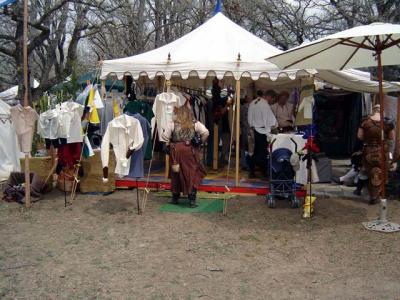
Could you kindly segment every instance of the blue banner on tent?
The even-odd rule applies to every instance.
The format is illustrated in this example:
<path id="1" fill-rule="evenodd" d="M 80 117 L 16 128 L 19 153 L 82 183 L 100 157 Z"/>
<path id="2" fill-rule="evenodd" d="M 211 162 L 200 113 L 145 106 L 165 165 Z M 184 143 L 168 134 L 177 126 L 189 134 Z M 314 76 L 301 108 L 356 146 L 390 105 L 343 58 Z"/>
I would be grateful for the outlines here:
<path id="1" fill-rule="evenodd" d="M 0 0 L 0 8 L 7 5 L 14 3 L 16 0 Z"/>

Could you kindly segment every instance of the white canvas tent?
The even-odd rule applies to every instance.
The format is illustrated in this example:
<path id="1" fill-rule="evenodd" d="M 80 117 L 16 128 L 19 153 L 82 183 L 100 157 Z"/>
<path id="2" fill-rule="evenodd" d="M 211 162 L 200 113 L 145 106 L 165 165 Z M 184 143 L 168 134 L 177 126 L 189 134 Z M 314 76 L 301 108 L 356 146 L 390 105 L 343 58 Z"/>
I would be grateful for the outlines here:
<path id="1" fill-rule="evenodd" d="M 237 25 L 221 13 L 217 14 L 199 27 L 175 41 L 157 49 L 135 56 L 112 60 L 107 60 L 103 62 L 101 78 L 105 78 L 110 74 L 115 75 L 120 79 L 126 74 L 131 74 L 135 80 L 142 76 L 147 76 L 151 79 L 157 76 L 163 76 L 167 79 L 177 76 L 186 79 L 190 76 L 195 76 L 203 79 L 209 76 L 216 76 L 221 79 L 225 76 L 232 76 L 236 79 L 243 77 L 250 77 L 254 80 L 261 78 L 270 78 L 274 80 L 281 77 L 294 79 L 299 74 L 308 75 L 308 72 L 294 70 L 282 71 L 273 64 L 265 60 L 265 52 L 278 55 L 281 51 Z"/>
<path id="2" fill-rule="evenodd" d="M 268 52 L 271 56 L 281 53 L 282 51 L 264 41 L 236 24 L 219 12 L 202 25 L 184 36 L 160 48 L 130 57 L 102 61 L 101 79 L 105 79 L 109 76 L 115 76 L 120 80 L 126 75 L 131 75 L 135 80 L 146 77 L 150 79 L 161 78 L 177 80 L 197 79 L 204 80 L 211 77 L 228 78 L 236 81 L 236 90 L 238 91 L 253 81 L 269 83 L 275 87 L 281 84 L 289 87 L 292 80 L 293 86 L 299 86 L 299 78 L 315 75 L 320 79 L 352 91 L 378 91 L 378 84 L 347 71 L 335 72 L 327 72 L 320 74 L 315 70 L 281 70 L 274 64 L 265 59 Z M 239 156 L 236 152 L 236 183 L 238 183 L 239 169 Z M 236 111 L 238 119 L 240 114 L 240 105 Z M 237 102 L 240 98 L 240 93 L 236 93 Z M 239 133 L 239 123 L 237 122 L 236 132 Z M 239 148 L 239 138 L 236 138 L 237 148 Z M 393 88 L 393 84 L 387 87 Z"/>
<path id="3" fill-rule="evenodd" d="M 10 101 L 16 99 L 18 95 L 18 86 L 14 86 L 2 92 L 0 92 L 0 100 L 6 101 Z M 35 80 L 34 79 L 33 86 L 35 88 L 39 86 L 39 82 Z"/>
<path id="4" fill-rule="evenodd" d="M 346 90 L 362 92 L 378 92 L 378 83 L 367 78 L 364 72 L 353 70 L 340 71 L 292 70 L 281 70 L 274 64 L 265 59 L 267 53 L 272 56 L 283 52 L 264 41 L 241 27 L 219 12 L 198 28 L 175 41 L 154 50 L 130 57 L 104 61 L 102 66 L 101 77 L 103 79 L 110 75 L 117 76 L 120 80 L 125 75 L 130 75 L 135 79 L 142 77 L 153 79 L 157 76 L 161 76 L 166 79 L 177 78 L 181 79 L 196 78 L 204 79 L 208 76 L 217 76 L 220 80 L 224 77 L 232 77 L 237 80 L 244 77 L 248 82 L 262 78 L 265 82 L 269 82 L 273 85 L 288 85 L 290 81 L 300 77 L 314 75 L 319 79 Z M 400 91 L 400 85 L 385 83 L 385 92 Z"/>

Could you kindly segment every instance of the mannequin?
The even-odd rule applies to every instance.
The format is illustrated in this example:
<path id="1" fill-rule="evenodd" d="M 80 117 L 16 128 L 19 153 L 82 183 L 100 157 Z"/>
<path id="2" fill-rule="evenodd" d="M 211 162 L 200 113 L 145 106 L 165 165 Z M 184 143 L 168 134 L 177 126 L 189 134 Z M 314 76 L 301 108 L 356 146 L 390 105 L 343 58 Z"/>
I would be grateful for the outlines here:
<path id="1" fill-rule="evenodd" d="M 369 204 L 375 204 L 381 195 L 383 186 L 385 184 L 384 179 L 385 178 L 381 162 L 381 143 L 380 112 L 380 105 L 375 105 L 373 108 L 373 113 L 361 123 L 361 125 L 358 131 L 358 138 L 365 143 L 362 152 L 362 166 L 360 179 L 361 179 L 360 185 L 368 181 L 368 188 L 370 200 L 369 199 Z M 394 124 L 385 119 L 384 124 L 384 144 L 386 156 L 386 162 L 388 163 L 392 157 L 391 154 L 393 150 L 393 142 L 395 137 Z M 387 172 L 388 167 L 386 169 Z"/>

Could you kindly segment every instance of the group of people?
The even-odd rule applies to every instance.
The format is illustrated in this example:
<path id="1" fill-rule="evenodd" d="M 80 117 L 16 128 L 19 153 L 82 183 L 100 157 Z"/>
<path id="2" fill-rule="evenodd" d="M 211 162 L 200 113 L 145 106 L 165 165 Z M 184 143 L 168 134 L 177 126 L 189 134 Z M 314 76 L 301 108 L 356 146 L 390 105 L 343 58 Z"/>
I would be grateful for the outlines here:
<path id="1" fill-rule="evenodd" d="M 294 129 L 295 113 L 293 104 L 289 103 L 289 93 L 285 91 L 277 94 L 272 89 L 265 92 L 259 90 L 255 99 L 246 96 L 241 108 L 240 124 L 241 130 L 241 144 L 250 178 L 255 177 L 255 167 L 259 165 L 265 176 L 267 172 L 268 142 L 268 135 L 275 132 L 289 132 Z M 200 160 L 199 141 L 205 143 L 210 133 L 204 125 L 194 118 L 192 110 L 186 106 L 175 108 L 175 117 L 163 134 L 163 139 L 169 142 L 172 159 L 171 164 L 172 173 L 171 178 L 173 203 L 177 203 L 181 193 L 189 195 L 190 207 L 196 207 L 196 191 L 206 173 Z M 382 193 L 382 189 L 386 178 L 385 172 L 390 166 L 383 168 L 381 162 L 381 138 L 379 104 L 373 108 L 373 113 L 364 120 L 360 126 L 358 133 L 360 148 L 359 155 L 353 158 L 353 169 L 346 175 L 340 178 L 341 182 L 356 174 L 358 179 L 356 194 L 360 194 L 362 187 L 367 184 L 370 196 L 370 204 L 375 203 Z M 229 150 L 230 142 L 230 126 L 229 115 L 233 101 L 233 91 L 228 89 L 226 97 L 221 97 L 222 83 L 216 78 L 213 83 L 212 94 L 213 114 L 214 122 L 219 125 L 219 136 L 222 143 L 222 155 Z M 394 124 L 384 121 L 386 163 L 390 163 L 390 149 L 394 139 Z M 193 142 L 197 136 L 197 143 Z"/>
<path id="2" fill-rule="evenodd" d="M 248 97 L 245 98 L 246 102 L 242 106 L 241 122 L 242 134 L 242 144 L 245 151 L 246 164 L 249 170 L 249 178 L 255 178 L 255 166 L 258 165 L 262 167 L 262 171 L 266 176 L 267 166 L 267 137 L 274 128 L 279 132 L 291 132 L 294 128 L 294 105 L 288 102 L 289 98 L 289 93 L 285 91 L 277 94 L 272 89 L 265 92 L 261 91 L 257 91 L 257 96 L 253 101 Z"/>
<path id="3" fill-rule="evenodd" d="M 205 142 L 210 134 L 208 129 L 195 118 L 191 109 L 185 105 L 174 109 L 174 117 L 162 135 L 162 139 L 169 144 L 169 152 L 171 156 L 171 179 L 172 203 L 177 204 L 182 193 L 188 195 L 190 207 L 196 207 L 196 191 L 206 174 L 205 169 L 200 160 L 200 154 L 198 142 Z M 294 108 L 292 104 L 288 103 L 289 93 L 284 91 L 277 95 L 272 89 L 265 92 L 259 90 L 255 99 L 250 101 L 249 97 L 245 98 L 246 102 L 242 107 L 241 126 L 242 147 L 246 148 L 246 159 L 250 177 L 255 177 L 255 165 L 263 166 L 262 171 L 266 174 L 267 166 L 267 137 L 274 127 L 281 132 L 287 132 L 293 130 L 294 118 Z M 234 91 L 228 87 L 225 98 L 221 96 L 223 86 L 220 80 L 214 78 L 212 90 L 213 122 L 219 125 L 219 137 L 222 142 L 221 159 L 227 160 L 229 153 L 231 130 L 230 114 L 232 109 Z"/>

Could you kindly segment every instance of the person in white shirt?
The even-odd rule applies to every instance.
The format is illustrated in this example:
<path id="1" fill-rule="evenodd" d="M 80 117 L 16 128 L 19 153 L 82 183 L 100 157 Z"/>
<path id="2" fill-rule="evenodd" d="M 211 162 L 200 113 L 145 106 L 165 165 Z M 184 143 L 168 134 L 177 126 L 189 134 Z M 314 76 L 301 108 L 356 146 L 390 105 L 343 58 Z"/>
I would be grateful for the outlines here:
<path id="1" fill-rule="evenodd" d="M 272 100 L 273 95 L 271 91 L 267 91 L 263 99 L 263 91 L 258 91 L 256 96 L 259 96 L 250 103 L 248 111 L 249 137 L 249 151 L 247 159 L 249 167 L 249 177 L 254 179 L 255 175 L 254 171 L 256 163 L 261 166 L 264 174 L 266 174 L 267 166 L 267 135 L 271 132 L 271 128 L 277 126 L 277 121 L 268 102 Z M 254 147 L 250 145 L 254 143 Z"/>
<path id="2" fill-rule="evenodd" d="M 277 120 L 280 129 L 284 132 L 290 131 L 293 129 L 294 119 L 294 106 L 290 103 L 288 103 L 289 96 L 288 92 L 284 91 L 279 94 L 277 98 L 277 102 L 271 106 L 271 108 Z"/>

